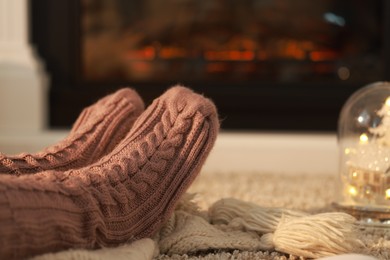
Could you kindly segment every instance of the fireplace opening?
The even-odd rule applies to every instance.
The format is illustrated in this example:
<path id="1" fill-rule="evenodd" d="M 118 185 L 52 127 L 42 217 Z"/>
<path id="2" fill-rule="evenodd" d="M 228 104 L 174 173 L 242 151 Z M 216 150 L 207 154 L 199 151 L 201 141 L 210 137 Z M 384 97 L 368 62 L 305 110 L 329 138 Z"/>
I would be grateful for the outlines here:
<path id="1" fill-rule="evenodd" d="M 385 1 L 289 0 L 246 0 L 242 1 L 222 0 L 199 1 L 195 0 L 72 0 L 54 4 L 47 0 L 31 2 L 32 18 L 32 39 L 45 62 L 52 78 L 50 102 L 50 121 L 53 126 L 69 126 L 82 107 L 116 88 L 127 85 L 135 87 L 148 102 L 172 84 L 182 83 L 210 97 L 216 102 L 223 120 L 222 127 L 227 129 L 284 130 L 336 130 L 339 110 L 348 96 L 363 85 L 374 81 L 387 80 L 389 57 L 387 41 L 389 5 Z M 67 102 L 73 103 L 71 108 L 65 109 Z"/>
<path id="2" fill-rule="evenodd" d="M 221 0 L 206 1 L 188 0 L 182 1 L 170 0 L 166 1 L 152 0 L 147 1 L 107 0 L 83 0 L 81 16 L 83 77 L 88 81 L 111 81 L 120 79 L 129 81 L 150 82 L 178 81 L 187 80 L 202 82 L 234 82 L 257 81 L 290 82 L 329 82 L 375 80 L 381 77 L 382 70 L 381 55 L 382 44 L 380 6 L 378 1 L 354 1 L 266 0 L 235 1 Z"/>

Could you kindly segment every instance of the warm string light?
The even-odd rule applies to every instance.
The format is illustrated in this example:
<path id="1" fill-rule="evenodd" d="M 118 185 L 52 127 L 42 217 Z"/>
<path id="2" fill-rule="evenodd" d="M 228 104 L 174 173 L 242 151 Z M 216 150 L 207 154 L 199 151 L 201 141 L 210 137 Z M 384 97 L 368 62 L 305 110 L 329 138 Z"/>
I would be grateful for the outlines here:
<path id="1" fill-rule="evenodd" d="M 386 196 L 385 194 L 387 200 L 389 200 L 390 198 L 390 188 L 386 190 L 385 192 Z"/>
<path id="2" fill-rule="evenodd" d="M 367 144 L 369 140 L 368 135 L 366 133 L 362 133 L 364 134 L 361 134 L 359 138 L 360 142 L 360 144 Z"/>
<path id="3" fill-rule="evenodd" d="M 354 197 L 357 196 L 358 192 L 356 188 L 357 187 L 351 186 L 348 188 L 348 193 L 352 196 Z"/>
<path id="4" fill-rule="evenodd" d="M 389 107 L 390 107 L 390 97 L 388 97 L 385 102 L 385 105 Z"/>
<path id="5" fill-rule="evenodd" d="M 369 203 L 383 203 L 390 200 L 390 176 L 388 176 L 382 171 L 378 168 L 374 170 L 360 168 L 349 164 L 349 177 L 346 183 L 346 191 L 347 196 L 358 202 Z"/>

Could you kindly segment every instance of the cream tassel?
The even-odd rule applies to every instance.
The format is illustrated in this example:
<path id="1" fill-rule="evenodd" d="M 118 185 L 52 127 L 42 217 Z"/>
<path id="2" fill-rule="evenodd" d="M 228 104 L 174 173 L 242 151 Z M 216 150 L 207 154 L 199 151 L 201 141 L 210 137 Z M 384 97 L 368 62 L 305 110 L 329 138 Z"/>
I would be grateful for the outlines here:
<path id="1" fill-rule="evenodd" d="M 309 215 L 303 212 L 278 208 L 267 208 L 261 207 L 255 204 L 233 199 L 224 199 L 215 203 L 209 210 L 209 216 L 212 223 L 226 225 L 233 230 L 254 231 L 258 233 L 261 237 L 261 244 L 266 247 L 272 248 L 285 253 L 312 258 L 352 252 L 364 244 L 357 239 L 357 229 L 355 225 L 356 220 L 350 215 L 343 213 L 325 213 L 314 215 Z"/>
<path id="2" fill-rule="evenodd" d="M 324 213 L 287 220 L 283 219 L 273 234 L 271 233 L 263 235 L 261 239 L 264 244 L 273 244 L 276 250 L 295 255 L 315 258 L 353 252 L 355 250 L 364 246 L 362 242 L 357 239 L 357 230 L 355 224 L 355 219 L 350 215 L 343 213 L 333 212 L 335 213 Z"/>

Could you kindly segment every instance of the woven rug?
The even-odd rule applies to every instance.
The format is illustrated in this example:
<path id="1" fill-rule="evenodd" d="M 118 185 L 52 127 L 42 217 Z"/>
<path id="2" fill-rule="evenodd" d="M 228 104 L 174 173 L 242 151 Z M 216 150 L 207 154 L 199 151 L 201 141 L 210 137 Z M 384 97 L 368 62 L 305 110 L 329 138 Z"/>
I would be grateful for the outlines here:
<path id="1" fill-rule="evenodd" d="M 253 202 L 262 206 L 269 207 L 279 207 L 302 210 L 312 213 L 317 213 L 335 211 L 331 205 L 337 198 L 337 176 L 326 174 L 321 175 L 303 174 L 288 175 L 272 173 L 247 172 L 243 173 L 234 172 L 206 173 L 201 174 L 188 191 L 196 194 L 195 201 L 201 208 L 206 209 L 215 202 L 223 198 L 236 198 L 241 200 Z M 274 252 L 263 251 L 259 252 L 253 252 L 233 250 L 234 251 L 224 251 L 204 253 L 199 255 L 160 255 L 155 258 L 159 260 L 174 259 L 205 259 L 262 259 L 266 260 L 271 259 L 277 260 L 296 259 L 304 259 L 303 257 Z M 361 238 L 368 249 L 363 253 L 374 256 L 380 259 L 390 259 L 390 229 L 385 230 L 366 227 L 362 229 L 364 236 Z"/>

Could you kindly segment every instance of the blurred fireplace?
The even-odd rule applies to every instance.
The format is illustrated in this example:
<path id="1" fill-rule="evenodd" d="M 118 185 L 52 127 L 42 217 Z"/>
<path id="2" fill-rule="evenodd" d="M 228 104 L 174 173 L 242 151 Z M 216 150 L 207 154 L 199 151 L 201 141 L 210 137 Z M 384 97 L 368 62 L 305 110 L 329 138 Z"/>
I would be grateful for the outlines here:
<path id="1" fill-rule="evenodd" d="M 133 0 L 78 0 L 58 1 L 31 1 L 32 21 L 32 40 L 43 58 L 52 77 L 50 100 L 50 121 L 52 127 L 70 126 L 82 108 L 111 91 L 122 86 L 133 86 L 149 102 L 174 83 L 182 83 L 212 98 L 219 108 L 223 129 L 287 130 L 315 130 L 324 131 L 336 129 L 339 110 L 349 95 L 364 84 L 389 78 L 389 18 L 389 4 L 385 1 L 289 0 L 247 0 L 243 1 L 221 0 L 204 1 L 188 0 Z"/>

